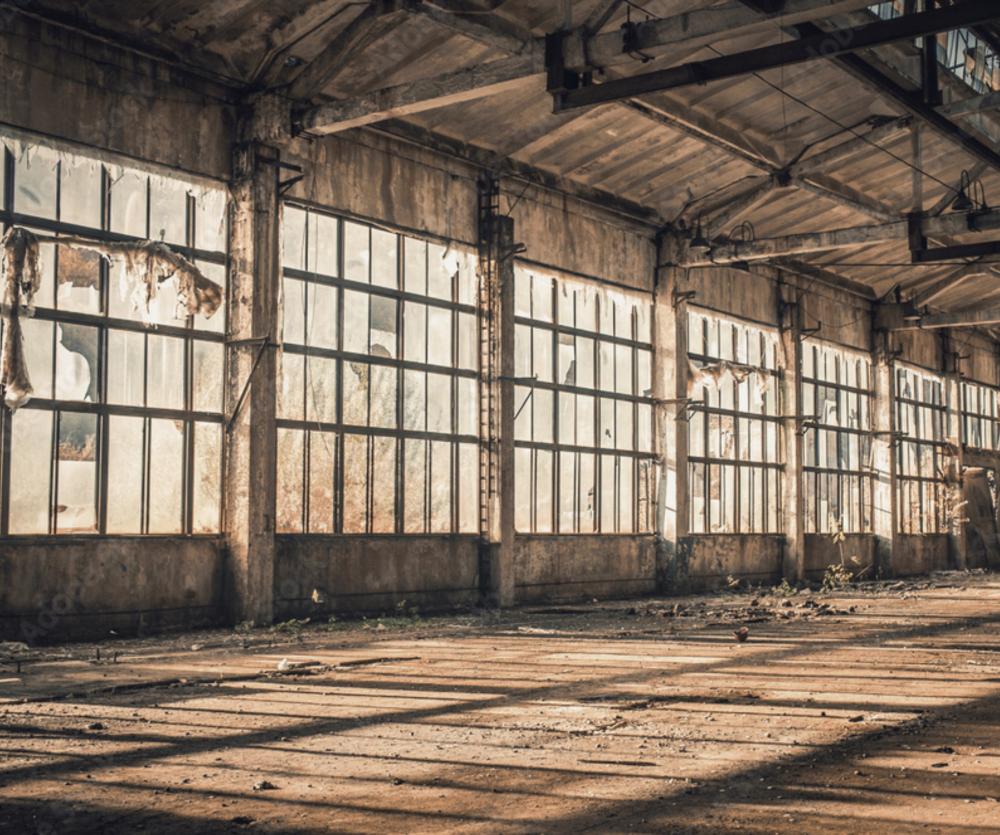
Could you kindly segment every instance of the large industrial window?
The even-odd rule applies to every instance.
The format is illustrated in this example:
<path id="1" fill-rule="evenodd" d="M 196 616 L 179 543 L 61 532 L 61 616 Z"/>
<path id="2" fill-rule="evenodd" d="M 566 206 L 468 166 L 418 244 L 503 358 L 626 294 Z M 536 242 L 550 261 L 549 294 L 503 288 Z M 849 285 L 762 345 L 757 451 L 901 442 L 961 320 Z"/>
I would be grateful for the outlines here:
<path id="1" fill-rule="evenodd" d="M 133 285 L 122 261 L 108 262 L 87 249 L 41 243 L 42 280 L 33 317 L 20 317 L 33 396 L 20 410 L 3 412 L 2 503 L 0 526 L 4 535 L 213 533 L 219 531 L 223 418 L 224 312 L 220 310 L 209 320 L 190 318 L 179 308 L 173 281 L 162 284 L 148 311 L 130 298 Z M 192 183 L 52 147 L 3 137 L 2 220 L 5 231 L 14 223 L 44 234 L 83 236 L 96 241 L 162 240 L 195 262 L 206 276 L 224 287 L 226 267 L 226 193 L 221 187 Z"/>
<path id="2" fill-rule="evenodd" d="M 837 531 L 862 533 L 871 531 L 872 480 L 870 467 L 871 431 L 871 380 L 870 363 L 867 356 L 808 339 L 803 347 L 802 392 L 804 424 L 804 465 L 803 470 L 807 531 L 825 533 Z"/>
<path id="3" fill-rule="evenodd" d="M 310 533 L 477 533 L 479 524 L 478 383 L 479 350 L 476 299 L 476 260 L 472 250 L 435 243 L 306 208 L 284 206 L 283 347 L 278 415 L 277 530 Z"/>
<path id="4" fill-rule="evenodd" d="M 778 342 L 777 331 L 703 312 L 689 311 L 688 355 L 690 363 L 688 414 L 690 532 L 695 533 L 766 533 L 779 531 L 779 509 L 782 472 L 781 429 L 776 358 Z"/>
<path id="5" fill-rule="evenodd" d="M 899 529 L 903 533 L 942 533 L 947 531 L 947 485 L 945 479 L 948 466 L 947 422 L 949 418 L 942 379 L 936 375 L 897 365 L 896 383 L 897 430 L 900 434 L 897 447 L 897 468 Z"/>
<path id="6" fill-rule="evenodd" d="M 971 382 L 963 381 L 962 388 L 961 418 L 962 422 L 962 442 L 967 447 L 996 451 L 1000 449 L 1000 392 L 997 388 Z"/>
<path id="7" fill-rule="evenodd" d="M 630 533 L 651 531 L 653 519 L 651 306 L 648 294 L 610 289 L 591 282 L 520 265 L 515 269 L 515 524 L 518 531 L 541 533 Z"/>

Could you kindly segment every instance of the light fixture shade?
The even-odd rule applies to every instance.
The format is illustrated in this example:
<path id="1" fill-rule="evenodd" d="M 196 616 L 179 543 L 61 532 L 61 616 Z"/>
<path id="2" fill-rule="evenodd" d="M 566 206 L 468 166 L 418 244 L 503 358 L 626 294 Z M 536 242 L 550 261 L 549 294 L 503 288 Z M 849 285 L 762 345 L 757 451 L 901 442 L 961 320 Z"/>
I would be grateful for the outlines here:
<path id="1" fill-rule="evenodd" d="M 955 211 L 966 212 L 971 211 L 974 207 L 972 201 L 966 193 L 965 189 L 961 188 L 953 203 L 952 201 L 951 208 Z"/>

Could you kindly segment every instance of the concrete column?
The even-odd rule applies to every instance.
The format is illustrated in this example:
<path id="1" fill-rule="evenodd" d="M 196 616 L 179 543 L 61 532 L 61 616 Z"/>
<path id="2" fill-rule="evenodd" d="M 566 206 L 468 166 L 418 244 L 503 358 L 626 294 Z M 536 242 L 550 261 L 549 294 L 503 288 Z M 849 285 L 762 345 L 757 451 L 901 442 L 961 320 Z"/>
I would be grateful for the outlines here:
<path id="1" fill-rule="evenodd" d="M 952 450 L 952 459 L 949 471 L 950 481 L 948 489 L 949 513 L 948 539 L 949 543 L 949 563 L 953 568 L 964 570 L 968 563 L 967 532 L 967 510 L 963 485 L 965 465 L 961 426 L 961 397 L 962 389 L 959 354 L 948 332 L 942 331 L 941 341 L 944 364 L 944 397 L 949 410 L 945 428 L 946 438 Z"/>
<path id="2" fill-rule="evenodd" d="M 876 539 L 875 562 L 875 576 L 887 577 L 891 575 L 896 541 L 898 537 L 898 487 L 896 479 L 897 455 L 895 441 L 896 425 L 894 353 L 890 350 L 888 331 L 876 331 L 874 337 L 872 427 L 874 432 L 870 459 L 873 470 L 873 530 Z"/>
<path id="3" fill-rule="evenodd" d="M 226 435 L 224 521 L 228 547 L 227 572 L 227 598 L 233 619 L 264 624 L 272 622 L 275 547 L 274 524 L 276 464 L 276 347 L 280 325 L 280 206 L 278 150 L 252 142 L 239 146 L 235 152 L 230 231 L 230 261 L 228 305 L 228 354 L 226 388 L 226 412 L 231 422 Z"/>
<path id="4" fill-rule="evenodd" d="M 479 239 L 481 280 L 485 283 L 481 294 L 483 339 L 481 387 L 482 412 L 481 430 L 487 451 L 481 458 L 484 513 L 481 525 L 483 538 L 480 555 L 480 586 L 484 604 L 492 606 L 511 606 L 515 601 L 514 558 L 515 519 L 514 450 L 514 381 L 515 367 L 514 344 L 514 226 L 512 217 L 499 215 L 497 201 L 499 190 L 496 182 L 482 182 L 480 186 Z"/>
<path id="5" fill-rule="evenodd" d="M 783 576 L 790 581 L 802 581 L 805 577 L 805 510 L 803 468 L 804 458 L 804 442 L 802 432 L 802 390 L 801 386 L 802 348 L 802 308 L 798 301 L 796 288 L 781 283 L 778 288 L 779 296 L 781 330 L 782 410 L 783 417 L 784 475 L 782 494 L 781 520 L 785 535 L 783 555 Z"/>
<path id="6" fill-rule="evenodd" d="M 684 270 L 670 267 L 659 269 L 654 288 L 653 319 L 653 394 L 655 401 L 655 424 L 654 447 L 659 469 L 656 499 L 657 585 L 661 592 L 676 588 L 686 574 L 681 543 L 688 533 L 689 523 L 687 391 L 689 376 L 687 353 L 688 335 L 687 297 L 681 286 L 684 276 Z"/>

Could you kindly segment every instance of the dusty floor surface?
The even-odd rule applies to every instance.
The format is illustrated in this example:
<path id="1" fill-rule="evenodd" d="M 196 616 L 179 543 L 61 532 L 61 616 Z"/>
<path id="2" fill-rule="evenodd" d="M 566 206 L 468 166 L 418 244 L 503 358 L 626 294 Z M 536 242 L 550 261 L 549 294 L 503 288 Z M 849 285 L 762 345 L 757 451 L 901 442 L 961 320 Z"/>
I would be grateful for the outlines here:
<path id="1" fill-rule="evenodd" d="M 947 574 L 918 583 L 874 584 L 833 594 L 764 592 L 542 608 L 431 619 L 400 618 L 245 633 L 214 631 L 156 640 L 114 641 L 93 645 L 53 648 L 21 672 L 0 666 L 0 833 L 129 832 L 730 832 L 1000 832 L 1000 576 Z M 750 630 L 745 643 L 733 638 L 741 624 Z"/>

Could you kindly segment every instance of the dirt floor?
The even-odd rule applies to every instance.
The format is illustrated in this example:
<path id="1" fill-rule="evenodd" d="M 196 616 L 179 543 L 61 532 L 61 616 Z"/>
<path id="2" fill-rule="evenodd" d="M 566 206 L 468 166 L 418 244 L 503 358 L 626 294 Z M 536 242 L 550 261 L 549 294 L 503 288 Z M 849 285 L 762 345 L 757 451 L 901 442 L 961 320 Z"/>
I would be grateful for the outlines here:
<path id="1" fill-rule="evenodd" d="M 20 670 L 0 665 L 0 833 L 135 832 L 731 832 L 1000 832 L 1000 576 L 951 573 L 919 582 L 871 584 L 835 593 L 760 590 L 722 595 L 548 607 L 423 619 L 402 613 L 380 620 L 284 626 L 269 630 L 201 632 L 178 637 L 49 648 Z M 743 643 L 733 633 L 743 625 L 749 631 Z"/>

